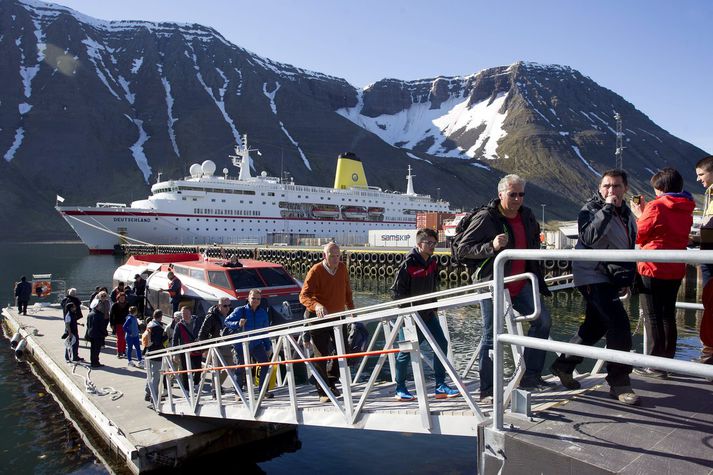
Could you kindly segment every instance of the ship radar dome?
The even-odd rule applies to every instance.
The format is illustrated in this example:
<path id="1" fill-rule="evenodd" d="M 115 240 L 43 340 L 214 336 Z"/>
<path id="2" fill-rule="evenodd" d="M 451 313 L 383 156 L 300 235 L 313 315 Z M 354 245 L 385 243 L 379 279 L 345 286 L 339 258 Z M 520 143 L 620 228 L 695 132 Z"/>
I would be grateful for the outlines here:
<path id="1" fill-rule="evenodd" d="M 189 174 L 190 172 L 191 177 L 197 178 L 200 177 L 201 173 L 201 167 L 200 165 L 196 163 L 197 164 L 192 164 L 189 169 Z"/>
<path id="2" fill-rule="evenodd" d="M 206 160 L 202 163 L 201 167 L 203 174 L 207 176 L 212 176 L 216 169 L 216 166 L 214 162 L 210 160 Z"/>

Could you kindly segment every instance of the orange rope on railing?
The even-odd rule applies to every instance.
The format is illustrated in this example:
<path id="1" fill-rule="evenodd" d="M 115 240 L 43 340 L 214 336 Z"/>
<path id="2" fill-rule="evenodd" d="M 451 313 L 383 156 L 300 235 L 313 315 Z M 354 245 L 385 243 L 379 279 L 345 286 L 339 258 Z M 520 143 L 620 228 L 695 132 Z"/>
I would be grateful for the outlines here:
<path id="1" fill-rule="evenodd" d="M 215 367 L 185 370 L 160 372 L 164 375 L 169 375 L 193 373 L 229 369 L 239 369 L 257 367 L 301 363 L 321 361 L 326 361 L 338 359 L 347 359 L 368 356 L 397 353 L 402 350 L 397 349 L 352 353 L 344 355 L 336 355 L 317 357 L 302 359 L 296 359 L 271 362 L 236 365 Z"/>

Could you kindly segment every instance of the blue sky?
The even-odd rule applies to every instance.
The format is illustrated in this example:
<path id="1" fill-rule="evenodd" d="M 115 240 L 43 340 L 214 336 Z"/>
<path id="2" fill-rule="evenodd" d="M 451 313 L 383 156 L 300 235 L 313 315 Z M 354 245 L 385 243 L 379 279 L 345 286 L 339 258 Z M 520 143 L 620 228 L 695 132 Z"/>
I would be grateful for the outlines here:
<path id="1" fill-rule="evenodd" d="M 108 20 L 124 19 L 197 23 L 215 28 L 232 43 L 274 60 L 344 78 L 360 87 L 386 77 L 408 80 L 434 77 L 471 74 L 488 67 L 510 64 L 519 60 L 570 66 L 624 97 L 663 128 L 713 154 L 713 0 L 639 1 L 518 0 L 494 2 L 479 1 L 363 0 L 356 2 L 317 0 L 206 0 L 199 2 L 192 0 L 61 0 L 56 2 L 97 18 Z"/>

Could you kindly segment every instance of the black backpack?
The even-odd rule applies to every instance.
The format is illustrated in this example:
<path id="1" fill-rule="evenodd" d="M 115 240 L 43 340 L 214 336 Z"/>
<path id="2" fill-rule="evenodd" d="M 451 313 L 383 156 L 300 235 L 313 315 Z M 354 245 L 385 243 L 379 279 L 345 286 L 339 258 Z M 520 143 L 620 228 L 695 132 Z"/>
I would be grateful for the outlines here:
<path id="1" fill-rule="evenodd" d="M 458 255 L 457 251 L 462 241 L 463 236 L 468 228 L 474 216 L 482 208 L 475 208 L 465 215 L 458 223 L 455 230 L 455 235 L 452 240 L 450 245 L 451 251 L 451 263 L 453 266 L 468 265 L 473 263 L 473 259 L 458 259 Z"/>

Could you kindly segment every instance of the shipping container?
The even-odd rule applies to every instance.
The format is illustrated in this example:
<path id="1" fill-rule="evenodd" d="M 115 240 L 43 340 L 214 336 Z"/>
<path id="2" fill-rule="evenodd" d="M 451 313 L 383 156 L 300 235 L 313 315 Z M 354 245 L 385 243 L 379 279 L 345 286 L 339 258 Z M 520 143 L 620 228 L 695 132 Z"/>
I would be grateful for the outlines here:
<path id="1" fill-rule="evenodd" d="M 369 246 L 376 247 L 414 247 L 416 243 L 416 229 L 408 229 L 404 230 L 369 230 Z"/>

